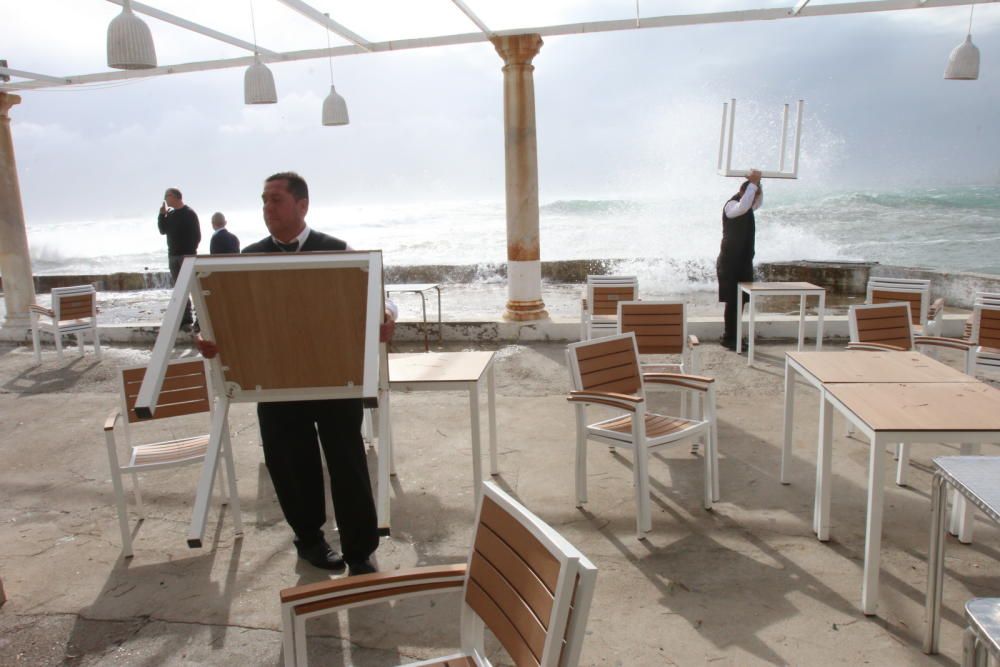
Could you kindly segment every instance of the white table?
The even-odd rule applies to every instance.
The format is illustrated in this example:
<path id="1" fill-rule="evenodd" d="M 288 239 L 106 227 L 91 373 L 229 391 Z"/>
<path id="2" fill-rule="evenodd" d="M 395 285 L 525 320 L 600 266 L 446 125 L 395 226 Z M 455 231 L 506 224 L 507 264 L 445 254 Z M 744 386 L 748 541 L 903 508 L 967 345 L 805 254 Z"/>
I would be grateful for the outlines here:
<path id="1" fill-rule="evenodd" d="M 823 385 L 822 417 L 820 451 L 824 461 L 818 494 L 820 513 L 820 531 L 829 530 L 830 484 L 829 465 L 832 435 L 830 408 L 836 409 L 870 439 L 865 555 L 862 594 L 862 612 L 873 615 L 877 607 L 884 490 L 885 448 L 888 443 L 977 443 L 1000 442 L 1000 391 L 978 381 L 965 383 L 847 383 Z"/>
<path id="2" fill-rule="evenodd" d="M 436 353 L 401 353 L 388 355 L 389 385 L 391 391 L 448 391 L 463 390 L 469 392 L 474 493 L 477 506 L 482 492 L 481 435 L 479 398 L 481 385 L 485 381 L 487 390 L 490 449 L 490 475 L 498 474 L 496 411 L 495 406 L 495 377 L 493 368 L 494 352 L 485 351 Z M 378 461 L 378 490 L 377 507 L 380 527 L 387 527 L 389 523 L 389 479 L 392 468 L 392 436 L 385 438 L 387 446 L 383 452 L 381 437 Z"/>
<path id="3" fill-rule="evenodd" d="M 939 647 L 942 593 L 944 578 L 944 567 L 946 487 L 951 486 L 959 494 L 994 522 L 1000 524 L 1000 457 L 949 456 L 935 458 L 933 462 L 936 468 L 932 483 L 932 499 L 930 543 L 928 562 L 928 584 L 926 602 L 926 623 L 924 645 L 925 652 L 932 654 L 937 653 Z M 996 651 L 1000 630 L 997 621 L 995 617 L 992 623 L 981 623 L 978 629 L 992 640 L 992 648 Z M 989 618 L 992 614 L 973 614 L 978 619 Z"/>
<path id="4" fill-rule="evenodd" d="M 441 303 L 441 289 L 439 284 L 433 283 L 415 283 L 413 284 L 393 284 L 385 285 L 385 291 L 387 296 L 392 293 L 415 293 L 421 295 L 423 328 L 425 347 L 425 352 L 429 351 L 429 344 L 427 326 L 426 297 L 426 293 L 433 289 L 437 292 L 438 336 L 439 334 L 439 342 L 443 337 Z"/>
<path id="5" fill-rule="evenodd" d="M 755 346 L 755 313 L 757 299 L 764 296 L 800 296 L 800 306 L 797 350 L 801 351 L 804 343 L 806 298 L 810 296 L 818 296 L 816 339 L 816 350 L 822 349 L 823 329 L 823 322 L 825 307 L 825 288 L 806 282 L 739 282 L 737 292 L 737 308 L 736 353 L 742 353 L 742 299 L 744 293 L 749 295 L 748 352 L 748 365 L 753 365 Z"/>

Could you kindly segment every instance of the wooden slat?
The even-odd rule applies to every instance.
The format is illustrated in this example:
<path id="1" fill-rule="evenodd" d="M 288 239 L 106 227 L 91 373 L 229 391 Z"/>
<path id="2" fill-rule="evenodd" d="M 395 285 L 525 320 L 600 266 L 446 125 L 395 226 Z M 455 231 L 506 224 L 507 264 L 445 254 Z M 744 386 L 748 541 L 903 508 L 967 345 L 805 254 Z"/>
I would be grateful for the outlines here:
<path id="1" fill-rule="evenodd" d="M 179 404 L 202 400 L 207 400 L 206 386 L 204 386 L 165 392 L 161 392 L 157 402 L 157 407 L 174 404 Z M 137 394 L 128 394 L 126 397 L 126 405 L 129 411 L 134 409 Z"/>
<path id="2" fill-rule="evenodd" d="M 199 413 L 208 411 L 210 408 L 210 403 L 207 399 L 200 401 L 193 401 L 186 403 L 177 403 L 166 405 L 158 405 L 154 415 L 148 419 L 139 419 L 133 409 L 128 412 L 128 418 L 130 423 L 141 421 L 148 421 L 158 419 Z"/>
<path id="3" fill-rule="evenodd" d="M 901 317 L 905 320 L 906 307 L 902 306 L 895 307 L 887 306 L 889 307 L 869 308 L 856 308 L 854 311 L 856 319 L 860 321 L 874 318 L 897 317 Z"/>
<path id="4" fill-rule="evenodd" d="M 649 413 L 645 414 L 645 420 L 646 436 L 650 438 L 662 437 L 685 429 L 691 426 L 692 422 L 688 420 Z M 602 424 L 598 428 L 624 434 L 631 433 L 632 427 L 632 415 L 625 415 Z"/>
<path id="5" fill-rule="evenodd" d="M 633 394 L 639 390 L 640 384 L 637 365 L 632 364 L 625 366 L 618 366 L 581 375 L 582 389 L 586 391 L 614 391 L 608 387 L 612 385 L 618 385 L 626 387 L 628 391 L 616 391 L 616 393 L 626 393 Z"/>
<path id="6" fill-rule="evenodd" d="M 392 597 L 391 593 L 383 588 L 379 590 L 369 591 L 321 600 L 314 602 L 297 605 L 292 609 L 296 615 L 309 614 L 313 612 L 354 604 L 365 601 Z M 455 588 L 454 584 L 446 582 L 410 585 L 398 591 L 402 593 L 415 593 L 442 589 Z"/>
<path id="7" fill-rule="evenodd" d="M 492 566 L 485 558 L 473 558 L 470 569 L 470 579 L 487 595 L 496 603 L 535 656 L 541 656 L 545 643 L 546 629 L 527 603 L 497 569 Z"/>
<path id="8" fill-rule="evenodd" d="M 209 440 L 208 434 L 196 437 L 170 442 L 136 446 L 133 450 L 131 465 L 140 466 L 159 463 L 176 462 L 197 458 L 204 456 Z"/>
<path id="9" fill-rule="evenodd" d="M 487 526 L 482 525 L 477 532 L 473 558 L 484 558 L 505 577 L 541 621 L 544 628 L 548 627 L 548 619 L 551 614 L 554 598 L 553 593 L 541 580 L 523 558 L 519 555 Z"/>
<path id="10" fill-rule="evenodd" d="M 990 310 L 980 310 L 979 338 L 978 343 L 983 346 L 994 348 L 1000 347 L 1000 311 Z"/>
<path id="11" fill-rule="evenodd" d="M 582 361 L 588 359 L 607 355 L 632 349 L 632 342 L 626 338 L 616 338 L 592 343 L 579 347 L 575 351 L 578 361 Z"/>
<path id="12" fill-rule="evenodd" d="M 656 322 L 638 323 L 625 321 L 622 325 L 622 333 L 635 332 L 637 336 L 644 335 L 662 335 L 683 336 L 683 325 L 679 323 L 673 324 L 660 321 Z"/>
<path id="13" fill-rule="evenodd" d="M 383 572 L 334 580 L 328 580 L 282 589 L 279 594 L 281 604 L 302 601 L 316 596 L 350 590 L 363 589 L 374 585 L 391 584 L 402 585 L 425 579 L 444 578 L 444 577 L 457 578 L 464 575 L 466 567 L 464 563 L 460 564 L 421 567 L 398 571 Z"/>
<path id="14" fill-rule="evenodd" d="M 634 352 L 629 345 L 629 349 L 598 357 L 593 357 L 578 361 L 578 366 L 582 375 L 602 370 L 606 368 L 627 366 L 634 363 Z"/>
<path id="15" fill-rule="evenodd" d="M 484 497 L 480 517 L 480 522 L 487 526 L 516 553 L 519 555 L 551 592 L 555 591 L 560 567 L 558 559 L 525 527 L 489 498 Z"/>
<path id="16" fill-rule="evenodd" d="M 479 615 L 513 660 L 517 667 L 536 666 L 540 664 L 539 656 L 534 655 L 531 649 L 504 613 L 490 597 L 482 589 L 476 582 L 470 580 L 466 593 L 466 601 L 475 612 Z"/>

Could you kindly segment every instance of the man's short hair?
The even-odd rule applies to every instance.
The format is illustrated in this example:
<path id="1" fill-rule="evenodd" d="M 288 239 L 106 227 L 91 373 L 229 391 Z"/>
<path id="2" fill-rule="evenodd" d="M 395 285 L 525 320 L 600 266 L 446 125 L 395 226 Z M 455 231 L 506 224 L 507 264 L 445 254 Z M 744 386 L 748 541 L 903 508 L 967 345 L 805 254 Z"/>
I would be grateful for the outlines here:
<path id="1" fill-rule="evenodd" d="M 180 190 L 176 188 L 168 188 L 165 192 L 177 198 L 178 199 L 183 200 L 182 194 Z"/>
<path id="2" fill-rule="evenodd" d="M 267 178 L 265 182 L 270 182 L 282 180 L 286 181 L 286 188 L 296 201 L 309 198 L 308 186 L 304 178 L 303 178 L 295 172 L 289 171 L 274 174 Z"/>
<path id="3" fill-rule="evenodd" d="M 223 213 L 219 212 L 214 212 L 211 218 L 211 222 L 213 226 L 218 225 L 219 228 L 224 227 L 227 222 Z"/>

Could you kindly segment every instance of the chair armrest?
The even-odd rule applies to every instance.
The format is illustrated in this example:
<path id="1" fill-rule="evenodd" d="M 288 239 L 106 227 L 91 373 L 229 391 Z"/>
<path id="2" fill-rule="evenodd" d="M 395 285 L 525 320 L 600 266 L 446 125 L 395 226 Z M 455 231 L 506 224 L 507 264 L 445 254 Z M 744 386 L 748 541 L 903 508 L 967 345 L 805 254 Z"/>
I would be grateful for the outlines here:
<path id="1" fill-rule="evenodd" d="M 893 345 L 876 343 L 854 342 L 850 342 L 847 346 L 846 350 L 875 351 L 906 351 L 904 348 Z"/>
<path id="2" fill-rule="evenodd" d="M 54 317 L 54 311 L 49 308 L 47 308 L 34 304 L 29 304 L 29 312 L 33 312 L 51 317 Z"/>
<path id="3" fill-rule="evenodd" d="M 120 415 L 119 409 L 115 408 L 111 412 L 108 416 L 105 422 L 104 427 L 104 431 L 112 431 Z"/>
<path id="4" fill-rule="evenodd" d="M 283 606 L 292 605 L 295 609 L 310 613 L 322 610 L 333 610 L 337 608 L 362 603 L 373 603 L 384 599 L 456 589 L 461 590 L 465 582 L 467 566 L 463 564 L 411 568 L 392 572 L 368 574 L 325 581 L 283 589 L 280 593 L 280 601 Z"/>
<path id="5" fill-rule="evenodd" d="M 914 345 L 928 345 L 945 348 L 966 351 L 973 347 L 972 343 L 966 340 L 933 336 L 913 336 Z"/>
<path id="6" fill-rule="evenodd" d="M 677 373 L 648 373 L 643 375 L 644 382 L 655 384 L 665 384 L 672 385 L 691 390 L 706 392 L 715 381 L 715 379 L 708 377 Z"/>
<path id="7" fill-rule="evenodd" d="M 938 318 L 939 315 L 943 314 L 944 308 L 944 298 L 938 298 L 929 305 L 928 310 L 928 319 L 934 320 Z"/>
<path id="8" fill-rule="evenodd" d="M 630 412 L 634 412 L 639 404 L 643 403 L 644 399 L 638 396 L 607 392 L 571 391 L 567 399 L 569 402 L 595 403 L 617 408 Z"/>
<path id="9" fill-rule="evenodd" d="M 693 335 L 688 335 L 688 345 L 691 347 L 695 347 L 701 344 L 697 336 Z"/>

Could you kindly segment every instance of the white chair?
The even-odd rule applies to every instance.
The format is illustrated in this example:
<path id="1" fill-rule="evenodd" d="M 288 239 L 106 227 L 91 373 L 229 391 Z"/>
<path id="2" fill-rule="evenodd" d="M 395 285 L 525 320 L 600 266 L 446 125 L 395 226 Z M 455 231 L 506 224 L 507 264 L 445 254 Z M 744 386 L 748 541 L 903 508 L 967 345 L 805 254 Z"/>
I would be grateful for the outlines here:
<path id="1" fill-rule="evenodd" d="M 617 303 L 624 301 L 633 301 L 638 299 L 638 284 L 636 276 L 621 276 L 587 275 L 586 294 L 581 303 L 581 340 L 588 340 L 596 336 L 614 334 L 617 326 Z"/>
<path id="2" fill-rule="evenodd" d="M 412 667 L 488 667 L 493 664 L 486 655 L 484 631 L 488 628 L 517 666 L 574 667 L 578 665 L 596 578 L 596 567 L 560 535 L 494 483 L 487 480 L 477 512 L 476 529 L 467 564 L 430 566 L 343 578 L 284 589 L 280 592 L 285 667 L 308 665 L 305 622 L 312 617 L 366 605 L 439 592 L 461 592 L 460 653 L 443 658 L 407 663 Z"/>
<path id="3" fill-rule="evenodd" d="M 976 292 L 974 295 L 973 306 L 980 304 L 990 306 L 1000 306 L 1000 293 Z M 964 338 L 971 338 L 974 318 L 974 313 L 970 313 L 964 325 Z"/>
<path id="4" fill-rule="evenodd" d="M 987 305 L 980 303 L 974 306 L 973 315 L 973 325 L 969 340 L 973 347 L 968 357 L 968 364 L 966 372 L 974 377 L 980 374 L 980 370 L 1000 370 L 1000 305 Z"/>
<path id="5" fill-rule="evenodd" d="M 940 298 L 932 303 L 930 297 L 930 279 L 883 278 L 871 277 L 867 283 L 866 296 L 866 304 L 873 305 L 902 302 L 910 304 L 911 321 L 917 333 L 921 335 L 940 335 L 944 308 L 944 301 Z"/>
<path id="6" fill-rule="evenodd" d="M 568 345 L 567 353 L 573 389 L 567 399 L 576 407 L 576 487 L 578 506 L 587 502 L 586 441 L 591 440 L 633 451 L 633 479 L 637 511 L 637 537 L 651 530 L 651 516 L 648 466 L 649 452 L 664 446 L 697 438 L 705 441 L 703 506 L 708 509 L 719 499 L 715 386 L 712 378 L 676 373 L 640 373 L 635 334 L 631 333 Z M 647 412 L 644 382 L 666 385 L 701 396 L 702 415 L 698 418 L 679 418 Z M 625 413 L 588 424 L 585 409 L 591 405 L 607 406 Z"/>
<path id="7" fill-rule="evenodd" d="M 143 504 L 137 474 L 186 465 L 199 464 L 203 461 L 209 440 L 208 433 L 145 444 L 133 444 L 133 430 L 137 423 L 203 413 L 207 416 L 206 428 L 210 425 L 213 412 L 212 396 L 204 359 L 170 361 L 152 420 L 139 420 L 134 409 L 136 398 L 146 371 L 145 366 L 122 369 L 120 376 L 121 403 L 110 414 L 105 422 L 104 429 L 123 545 L 123 556 L 127 558 L 133 555 L 131 533 L 122 478 L 123 474 L 131 475 L 137 509 L 141 521 L 144 517 Z M 225 484 L 220 484 L 233 512 L 236 535 L 242 535 L 242 521 L 227 420 L 223 428 L 222 456 L 228 481 L 228 493 Z M 124 442 L 129 451 L 126 464 L 120 464 L 118 443 L 115 437 L 115 428 L 120 420 Z M 195 489 L 192 483 L 192 498 Z"/>
<path id="8" fill-rule="evenodd" d="M 101 353 L 97 325 L 96 291 L 93 285 L 82 285 L 78 286 L 53 288 L 51 292 L 51 307 L 47 308 L 33 304 L 29 306 L 35 362 L 41 364 L 40 332 L 45 331 L 53 334 L 58 357 L 62 360 L 62 336 L 68 334 L 76 334 L 81 357 L 84 353 L 83 334 L 89 331 L 92 337 L 96 357 L 100 359 Z"/>

